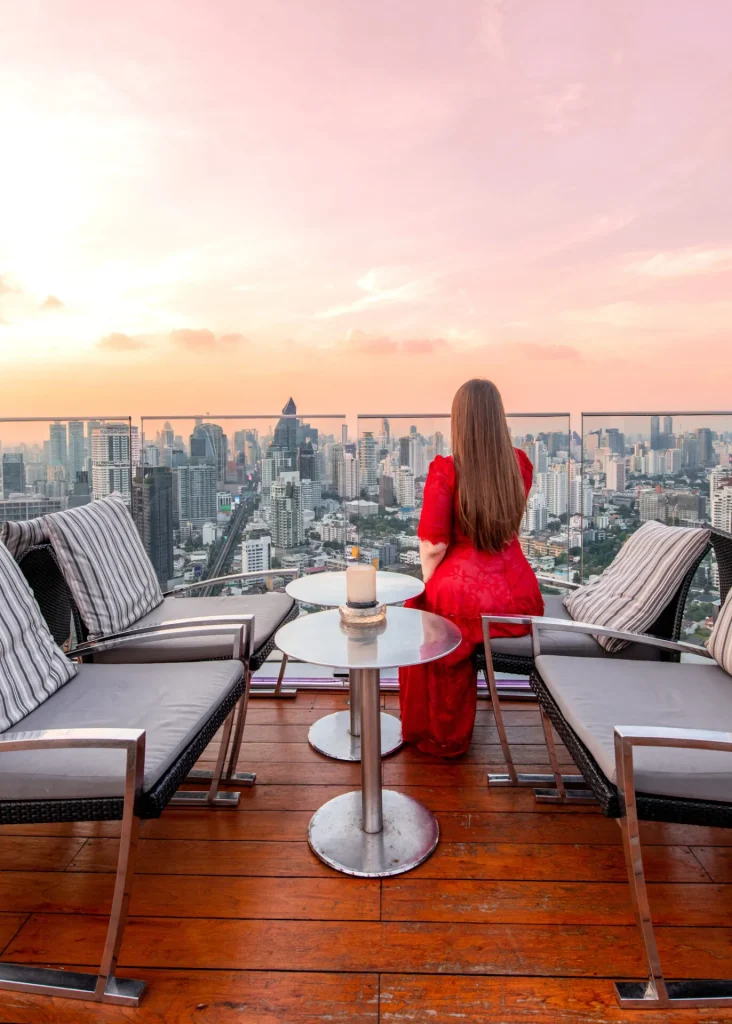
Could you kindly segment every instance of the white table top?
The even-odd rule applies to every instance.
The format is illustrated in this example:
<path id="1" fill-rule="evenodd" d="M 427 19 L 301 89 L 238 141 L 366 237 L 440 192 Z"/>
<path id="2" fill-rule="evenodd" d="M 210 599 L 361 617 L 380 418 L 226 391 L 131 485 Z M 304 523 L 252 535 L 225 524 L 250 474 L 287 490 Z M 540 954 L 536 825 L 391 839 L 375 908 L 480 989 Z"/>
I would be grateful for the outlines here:
<path id="1" fill-rule="evenodd" d="M 315 573 L 292 580 L 286 587 L 286 593 L 295 600 L 308 604 L 321 607 L 336 608 L 346 603 L 346 571 Z M 376 572 L 376 595 L 378 603 L 390 605 L 400 604 L 409 599 L 420 595 L 424 590 L 424 582 L 414 577 L 400 573 Z"/>
<path id="2" fill-rule="evenodd" d="M 389 607 L 386 614 L 386 627 L 382 633 L 364 627 L 360 635 L 351 629 L 347 632 L 341 628 L 340 612 L 336 609 L 303 616 L 281 627 L 275 638 L 278 648 L 290 657 L 313 664 L 345 669 L 375 669 L 423 664 L 442 658 L 457 648 L 462 640 L 460 630 L 448 620 L 432 613 L 397 607 Z"/>

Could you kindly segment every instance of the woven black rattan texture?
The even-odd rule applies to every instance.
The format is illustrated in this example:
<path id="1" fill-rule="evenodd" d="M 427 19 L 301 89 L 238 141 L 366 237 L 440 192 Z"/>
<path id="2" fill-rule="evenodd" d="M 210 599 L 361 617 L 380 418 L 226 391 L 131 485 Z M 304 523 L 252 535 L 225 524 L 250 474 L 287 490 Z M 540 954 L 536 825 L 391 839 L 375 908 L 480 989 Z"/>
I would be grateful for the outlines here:
<path id="1" fill-rule="evenodd" d="M 712 528 L 711 542 L 714 549 L 719 572 L 719 580 L 721 601 L 724 602 L 732 586 L 732 534 L 717 528 Z"/>
<path id="2" fill-rule="evenodd" d="M 242 677 L 231 689 L 221 704 L 216 707 L 193 741 L 150 791 L 143 794 L 136 808 L 137 815 L 143 819 L 159 817 L 162 812 L 238 701 L 245 691 L 245 681 Z M 19 824 L 106 820 L 121 820 L 123 811 L 123 798 L 92 798 L 83 800 L 0 801 L 0 824 Z"/>
<path id="3" fill-rule="evenodd" d="M 531 685 L 541 705 L 572 756 L 573 760 L 607 816 L 617 818 L 622 816 L 617 788 L 606 777 L 593 757 L 565 720 L 538 672 L 533 671 Z M 676 798 L 636 793 L 639 819 L 645 820 L 717 827 L 732 828 L 732 804 Z"/>

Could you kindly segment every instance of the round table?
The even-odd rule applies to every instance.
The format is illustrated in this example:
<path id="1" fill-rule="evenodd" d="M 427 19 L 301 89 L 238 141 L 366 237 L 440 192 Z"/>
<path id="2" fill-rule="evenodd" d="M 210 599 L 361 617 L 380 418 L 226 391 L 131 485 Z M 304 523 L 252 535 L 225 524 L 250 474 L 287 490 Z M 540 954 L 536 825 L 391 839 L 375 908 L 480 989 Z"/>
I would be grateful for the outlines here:
<path id="1" fill-rule="evenodd" d="M 309 744 L 321 754 L 337 760 L 360 761 L 361 754 L 360 700 L 357 681 L 353 672 L 349 672 L 349 711 L 336 712 L 323 717 L 313 724 L 308 735 Z M 293 580 L 286 586 L 286 593 L 299 602 L 321 607 L 338 607 L 346 603 L 346 571 L 316 573 Z M 396 573 L 376 572 L 376 595 L 379 604 L 396 605 L 421 594 L 425 588 L 423 582 L 414 577 Z M 381 712 L 381 754 L 385 757 L 401 748 L 401 724 L 395 717 Z"/>
<path id="2" fill-rule="evenodd" d="M 281 628 L 276 635 L 276 644 L 286 655 L 319 665 L 346 669 L 357 679 L 361 714 L 361 790 L 331 799 L 316 812 L 310 822 L 308 838 L 313 852 L 326 864 L 349 875 L 364 877 L 386 877 L 406 872 L 424 861 L 436 847 L 440 831 L 434 815 L 414 798 L 381 787 L 381 755 L 380 668 L 425 664 L 448 655 L 461 644 L 461 632 L 452 622 L 431 613 L 396 607 L 388 609 L 385 629 L 343 629 L 337 609 L 299 618 Z"/>

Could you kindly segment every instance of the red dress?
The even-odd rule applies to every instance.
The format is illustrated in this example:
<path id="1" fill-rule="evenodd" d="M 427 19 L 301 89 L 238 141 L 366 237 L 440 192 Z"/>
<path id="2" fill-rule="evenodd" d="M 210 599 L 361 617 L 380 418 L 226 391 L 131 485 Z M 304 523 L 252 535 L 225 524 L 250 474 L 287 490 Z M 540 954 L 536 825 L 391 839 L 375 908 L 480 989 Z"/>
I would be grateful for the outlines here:
<path id="1" fill-rule="evenodd" d="M 473 657 L 476 646 L 483 642 L 480 614 L 543 615 L 543 601 L 537 580 L 523 553 L 516 535 L 501 552 L 494 553 L 477 550 L 458 525 L 457 506 L 458 497 L 456 473 L 452 457 L 437 457 L 431 463 L 424 491 L 424 501 L 418 532 L 419 537 L 434 544 L 447 543 L 449 548 L 421 596 L 408 602 L 408 606 L 437 613 L 451 620 L 462 630 L 463 642 L 450 656 L 433 663 L 401 669 L 399 674 L 402 733 L 405 742 L 414 743 L 425 753 L 446 757 L 458 756 L 468 750 L 474 725 L 477 699 L 477 673 Z M 516 451 L 527 495 L 531 487 L 533 468 L 524 451 Z M 528 633 L 528 628 L 499 625 L 491 626 L 491 636 L 519 636 Z"/>

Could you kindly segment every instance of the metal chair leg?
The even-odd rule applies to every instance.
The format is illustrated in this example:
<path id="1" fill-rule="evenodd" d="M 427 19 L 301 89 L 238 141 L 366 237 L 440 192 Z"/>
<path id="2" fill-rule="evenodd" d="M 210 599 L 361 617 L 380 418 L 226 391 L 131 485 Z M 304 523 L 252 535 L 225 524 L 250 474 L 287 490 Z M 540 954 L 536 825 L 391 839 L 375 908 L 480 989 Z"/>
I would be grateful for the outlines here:
<path id="1" fill-rule="evenodd" d="M 208 808 L 225 807 L 232 808 L 238 805 L 240 794 L 234 791 L 227 791 L 219 792 L 219 786 L 223 780 L 224 766 L 229 747 L 233 723 L 239 705 L 228 715 L 224 724 L 219 752 L 214 770 L 206 773 L 202 772 L 190 773 L 188 777 L 192 782 L 211 781 L 207 792 L 188 790 L 179 790 L 171 800 L 168 806 L 175 807 L 204 807 Z"/>
<path id="2" fill-rule="evenodd" d="M 596 802 L 594 795 L 591 791 L 585 788 L 567 788 L 567 780 L 577 780 L 574 785 L 586 785 L 582 776 L 563 776 L 560 769 L 551 723 L 543 707 L 540 706 L 540 713 L 543 730 L 552 773 L 550 777 L 554 783 L 554 788 L 543 788 L 535 790 L 535 799 L 539 802 L 550 802 L 591 804 Z"/>
<path id="3" fill-rule="evenodd" d="M 274 688 L 267 686 L 256 686 L 252 688 L 251 695 L 252 698 L 263 698 L 290 699 L 296 697 L 297 693 L 296 687 L 284 685 L 284 680 L 286 668 L 289 660 L 287 655 L 283 654 L 279 669 L 277 681 Z"/>

